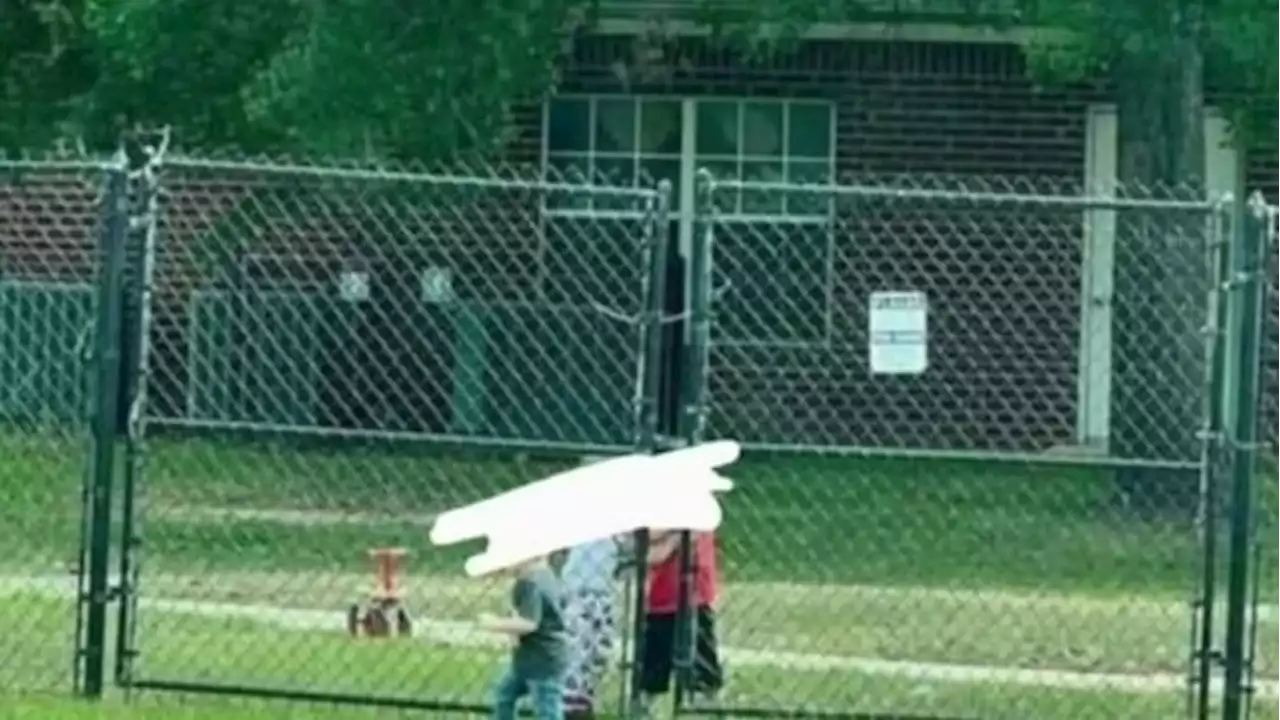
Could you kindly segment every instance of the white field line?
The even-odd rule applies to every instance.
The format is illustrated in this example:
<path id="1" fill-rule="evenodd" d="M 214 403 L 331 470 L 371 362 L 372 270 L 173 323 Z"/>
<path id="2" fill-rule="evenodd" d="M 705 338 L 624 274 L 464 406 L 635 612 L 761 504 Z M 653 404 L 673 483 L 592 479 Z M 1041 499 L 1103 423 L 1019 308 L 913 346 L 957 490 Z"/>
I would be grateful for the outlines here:
<path id="1" fill-rule="evenodd" d="M 742 667 L 766 667 L 808 671 L 842 671 L 943 683 L 985 683 L 1139 693 L 1179 692 L 1186 687 L 1187 677 L 1171 673 L 1145 674 L 1091 673 L 1072 671 L 1016 668 L 913 661 L 899 661 L 837 655 L 771 651 L 724 647 L 722 652 L 728 665 Z M 140 606 L 160 612 L 252 621 L 292 630 L 346 633 L 346 619 L 343 613 L 335 611 L 293 609 L 262 605 L 142 598 Z M 501 648 L 506 644 L 468 622 L 415 619 L 415 639 L 435 644 L 469 648 Z M 0 577 L 0 596 L 32 592 L 64 598 L 74 597 L 75 580 L 63 577 Z M 1280 697 L 1280 687 L 1275 681 L 1258 682 L 1255 692 L 1266 697 Z M 1215 686 L 1221 686 L 1221 677 L 1214 677 Z"/>

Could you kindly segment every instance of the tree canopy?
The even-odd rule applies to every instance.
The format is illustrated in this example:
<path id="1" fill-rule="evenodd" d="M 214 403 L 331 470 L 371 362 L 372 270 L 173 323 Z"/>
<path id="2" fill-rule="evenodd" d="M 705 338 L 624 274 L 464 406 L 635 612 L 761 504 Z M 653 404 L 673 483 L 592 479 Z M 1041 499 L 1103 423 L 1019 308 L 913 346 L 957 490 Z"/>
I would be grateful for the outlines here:
<path id="1" fill-rule="evenodd" d="M 444 153 L 487 149 L 502 144 L 510 101 L 541 93 L 554 84 L 555 60 L 573 29 L 585 19 L 585 3 L 575 0 L 438 0 L 432 3 L 341 0 L 0 0 L 0 148 L 42 147 L 62 136 L 80 139 L 91 145 L 108 144 L 122 128 L 171 124 L 185 146 L 236 147 L 249 151 L 285 151 L 340 155 L 431 157 Z"/>
<path id="2" fill-rule="evenodd" d="M 731 41 L 764 50 L 793 38 L 812 24 L 914 17 L 944 18 L 978 25 L 1031 28 L 1026 45 L 1032 79 L 1047 86 L 1093 79 L 1110 83 L 1114 89 L 1121 122 L 1121 174 L 1148 182 L 1203 175 L 1203 129 L 1201 121 L 1206 82 L 1215 94 L 1214 103 L 1228 114 L 1243 145 L 1275 141 L 1277 112 L 1277 3 L 1273 0 L 936 0 L 870 0 L 866 2 L 841 2 L 834 0 L 777 0 L 767 3 L 713 2 L 704 3 L 703 20 Z"/>
<path id="3" fill-rule="evenodd" d="M 596 0 L 438 0 L 428 3 L 331 0 L 0 0 L 0 148 L 33 148 L 71 137 L 101 147 L 126 126 L 170 124 L 185 145 L 341 155 L 435 157 L 449 153 L 488 150 L 503 144 L 511 102 L 536 97 L 556 84 L 556 58 L 597 12 Z M 1166 148 L 1186 145 L 1180 115 L 1169 108 L 1195 101 L 1204 68 L 1229 94 L 1229 109 L 1244 131 L 1274 137 L 1277 66 L 1275 0 L 879 0 L 776 0 L 766 3 L 700 0 L 700 16 L 726 39 L 768 51 L 815 23 L 853 21 L 893 13 L 944 15 L 971 22 L 1052 28 L 1029 46 L 1037 80 L 1049 83 L 1109 75 L 1143 128 L 1160 127 L 1158 144 Z M 1179 154 L 1149 150 L 1144 157 L 1154 176 L 1183 170 Z"/>

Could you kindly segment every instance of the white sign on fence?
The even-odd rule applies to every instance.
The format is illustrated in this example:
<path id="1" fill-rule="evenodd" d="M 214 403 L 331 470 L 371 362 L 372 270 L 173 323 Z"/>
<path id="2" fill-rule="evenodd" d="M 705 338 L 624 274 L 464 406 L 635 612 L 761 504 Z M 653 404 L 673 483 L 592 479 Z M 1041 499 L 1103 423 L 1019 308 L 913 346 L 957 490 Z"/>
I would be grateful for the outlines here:
<path id="1" fill-rule="evenodd" d="M 869 300 L 869 360 L 872 374 L 921 374 L 927 369 L 927 298 L 925 293 L 916 291 L 881 291 L 872 293 Z"/>

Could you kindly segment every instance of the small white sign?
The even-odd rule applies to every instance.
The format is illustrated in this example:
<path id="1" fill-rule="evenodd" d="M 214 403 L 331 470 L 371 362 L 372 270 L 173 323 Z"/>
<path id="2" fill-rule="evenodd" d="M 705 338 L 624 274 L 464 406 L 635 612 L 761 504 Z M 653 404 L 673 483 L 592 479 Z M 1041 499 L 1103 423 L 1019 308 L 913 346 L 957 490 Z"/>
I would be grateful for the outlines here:
<path id="1" fill-rule="evenodd" d="M 343 271 L 339 278 L 339 294 L 342 300 L 354 303 L 368 300 L 370 292 L 370 283 L 368 273 L 359 271 Z"/>
<path id="2" fill-rule="evenodd" d="M 921 374 L 927 369 L 927 298 L 924 292 L 910 291 L 883 291 L 871 293 L 869 303 L 869 359 L 872 374 Z"/>
<path id="3" fill-rule="evenodd" d="M 435 304 L 449 302 L 454 299 L 452 280 L 452 273 L 449 268 L 432 266 L 422 270 L 420 278 L 420 288 L 421 300 L 426 303 Z"/>

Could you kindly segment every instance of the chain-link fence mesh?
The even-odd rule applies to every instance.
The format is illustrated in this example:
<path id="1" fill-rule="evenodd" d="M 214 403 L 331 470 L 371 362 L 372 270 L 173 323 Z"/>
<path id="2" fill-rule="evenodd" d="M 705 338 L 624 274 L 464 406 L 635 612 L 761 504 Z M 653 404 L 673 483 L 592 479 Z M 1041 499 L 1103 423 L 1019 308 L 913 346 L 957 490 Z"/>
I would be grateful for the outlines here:
<path id="1" fill-rule="evenodd" d="M 908 178 L 852 178 L 833 188 L 719 182 L 702 219 L 712 225 L 714 311 L 707 404 L 709 436 L 740 439 L 747 447 L 720 539 L 726 590 L 717 618 L 731 679 L 713 705 L 722 710 L 780 714 L 798 709 L 954 717 L 1161 717 L 1184 712 L 1204 557 L 1200 525 L 1200 431 L 1205 421 L 1207 324 L 1216 250 L 1228 231 L 1211 205 L 1186 194 L 1128 188 L 1106 199 L 1040 183 Z M 1274 588 L 1264 597 L 1259 677 L 1274 676 Z M 923 328 L 900 311 L 926 307 Z M 796 205 L 802 216 L 760 213 Z"/>
<path id="2" fill-rule="evenodd" d="M 164 193 L 154 254 L 147 382 L 145 469 L 134 531 L 141 543 L 135 659 L 126 679 L 136 687 L 179 687 L 193 683 L 373 698 L 480 705 L 507 648 L 470 624 L 478 613 L 506 611 L 506 585 L 468 580 L 461 574 L 463 552 L 430 549 L 425 534 L 435 512 L 537 479 L 587 453 L 621 452 L 637 442 L 636 396 L 643 366 L 640 315 L 648 269 L 647 252 L 659 226 L 656 191 L 605 187 L 582 191 L 616 207 L 612 215 L 551 213 L 570 192 L 557 181 L 513 170 L 451 175 L 205 161 L 168 159 L 158 182 Z M 361 635 L 398 616 L 374 608 L 374 549 L 402 547 L 403 606 L 416 643 L 352 642 L 348 622 Z"/>
<path id="3" fill-rule="evenodd" d="M 0 594 L 8 628 L 0 642 L 0 690 L 67 690 L 71 687 L 76 619 L 77 568 L 80 562 L 81 490 L 89 466 L 87 424 L 96 295 L 93 282 L 94 250 L 101 217 L 102 173 L 88 163 L 44 163 L 0 160 Z"/>
<path id="4" fill-rule="evenodd" d="M 1205 343 L 1215 244 L 1230 232 L 1206 204 L 1182 194 L 1129 189 L 1115 202 L 1055 184 L 852 177 L 825 189 L 719 182 L 713 200 L 670 218 L 695 244 L 711 228 L 713 320 L 707 383 L 707 434 L 746 443 L 719 537 L 724 592 L 716 609 L 726 687 L 699 711 L 739 709 L 964 717 L 1171 717 L 1184 711 L 1197 641 L 1191 604 L 1205 597 L 1198 432 L 1206 404 Z M 169 158 L 156 172 L 135 173 L 123 355 L 129 436 L 118 475 L 124 497 L 112 578 L 125 591 L 118 679 L 136 688 L 220 689 L 479 707 L 506 650 L 470 623 L 478 612 L 504 609 L 505 587 L 461 578 L 462 551 L 430 549 L 424 538 L 434 513 L 637 443 L 636 393 L 646 360 L 639 321 L 654 235 L 668 230 L 655 193 L 509 169 L 451 174 Z M 102 175 L 86 166 L 0 164 L 0 390 L 3 590 L 15 630 L 0 642 L 0 678 L 19 688 L 66 687 L 70 676 L 86 427 Z M 922 375 L 873 373 L 869 345 L 910 345 L 920 337 L 873 324 L 873 292 L 922 291 L 927 309 L 927 365 Z M 349 636 L 377 630 L 373 550 L 403 547 L 402 596 L 415 640 L 387 643 Z M 1276 598 L 1270 569 L 1260 575 L 1254 662 L 1260 680 L 1276 674 Z M 1263 435 L 1274 444 L 1276 323 L 1273 241 L 1264 344 Z M 1262 473 L 1259 568 L 1275 568 L 1275 466 Z M 678 317 L 668 319 L 670 349 L 692 342 Z M 1259 706 L 1274 702 L 1275 684 L 1258 682 Z M 875 308 L 902 308 L 903 296 L 878 296 Z M 616 667 L 604 681 L 607 698 L 623 683 Z M 1215 602 L 1214 645 L 1221 645 L 1222 602 Z M 698 403 L 685 392 L 670 414 Z"/>

